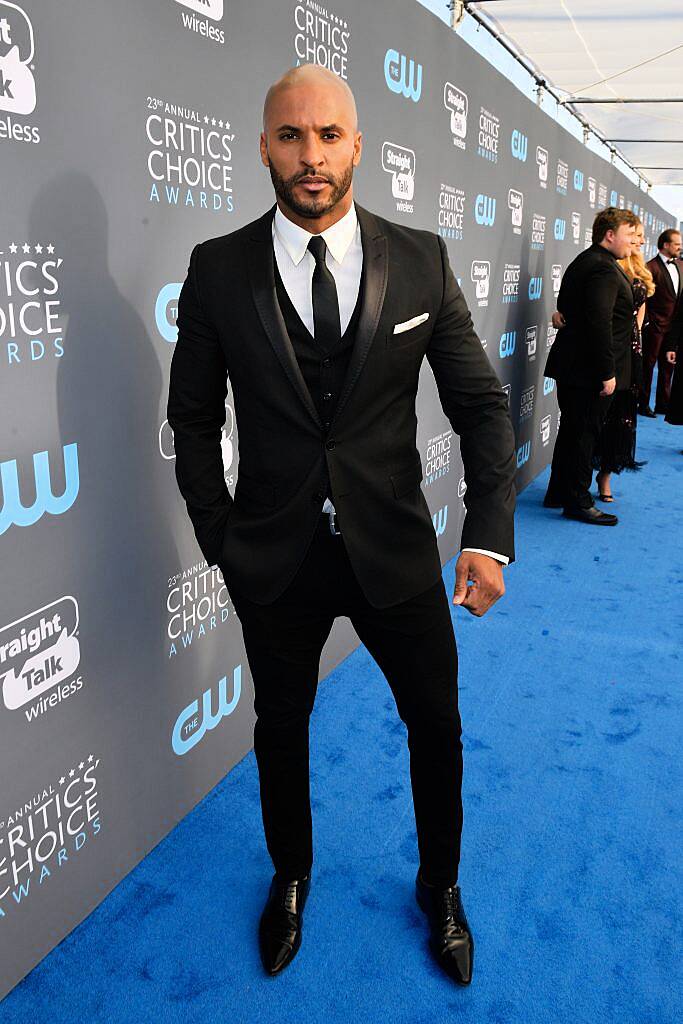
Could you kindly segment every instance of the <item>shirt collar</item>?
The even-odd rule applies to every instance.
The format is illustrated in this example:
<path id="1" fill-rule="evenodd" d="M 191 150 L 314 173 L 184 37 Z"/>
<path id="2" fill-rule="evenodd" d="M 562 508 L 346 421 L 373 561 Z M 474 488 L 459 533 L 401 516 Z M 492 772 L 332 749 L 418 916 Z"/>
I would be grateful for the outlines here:
<path id="1" fill-rule="evenodd" d="M 669 259 L 669 257 L 664 254 L 660 251 L 658 251 L 658 255 L 659 257 L 665 265 L 668 265 Z"/>
<path id="2" fill-rule="evenodd" d="M 277 205 L 273 221 L 273 234 L 277 234 L 279 240 L 289 255 L 295 265 L 299 264 L 305 255 L 309 240 L 314 235 L 287 218 Z M 357 227 L 357 215 L 353 201 L 350 208 L 343 217 L 321 233 L 324 240 L 332 256 L 337 263 L 341 264 L 355 236 Z"/>

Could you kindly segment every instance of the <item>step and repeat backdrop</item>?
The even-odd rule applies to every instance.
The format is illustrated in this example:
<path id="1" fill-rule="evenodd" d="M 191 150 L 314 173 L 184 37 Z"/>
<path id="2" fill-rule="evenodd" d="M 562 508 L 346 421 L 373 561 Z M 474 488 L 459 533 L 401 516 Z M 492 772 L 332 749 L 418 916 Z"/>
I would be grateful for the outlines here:
<path id="1" fill-rule="evenodd" d="M 0 682 L 0 995 L 7 993 L 252 747 L 253 696 L 239 628 L 220 571 L 203 562 L 175 482 L 173 436 L 164 415 L 178 295 L 195 242 L 232 231 L 273 205 L 270 179 L 258 156 L 262 101 L 269 84 L 293 64 L 316 61 L 347 80 L 356 93 L 365 148 L 354 186 L 358 202 L 388 219 L 442 235 L 486 351 L 507 391 L 516 433 L 520 488 L 549 461 L 559 422 L 555 394 L 542 369 L 553 335 L 550 319 L 564 268 L 589 241 L 593 212 L 609 204 L 632 208 L 644 219 L 650 256 L 658 232 L 674 221 L 612 167 L 589 152 L 413 0 L 280 0 L 224 4 L 222 0 L 0 2 L 0 162 L 4 203 L 0 228 Z M 457 439 L 441 409 L 426 363 L 417 403 L 425 490 L 444 560 L 458 550 L 466 488 Z M 226 481 L 232 490 L 237 474 L 239 429 L 229 394 L 222 442 Z M 327 644 L 323 672 L 358 643 L 342 620 Z"/>

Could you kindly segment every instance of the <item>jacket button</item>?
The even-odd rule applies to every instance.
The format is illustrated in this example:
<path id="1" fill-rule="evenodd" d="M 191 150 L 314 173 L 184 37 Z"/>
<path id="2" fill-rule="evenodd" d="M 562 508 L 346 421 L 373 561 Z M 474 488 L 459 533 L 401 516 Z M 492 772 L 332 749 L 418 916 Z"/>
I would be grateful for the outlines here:
<path id="1" fill-rule="evenodd" d="M 334 439 L 329 439 L 326 443 L 326 448 L 331 451 L 331 450 L 335 449 L 336 443 Z"/>
<path id="2" fill-rule="evenodd" d="M 324 366 L 328 366 L 331 364 L 331 360 L 328 356 L 322 360 L 322 365 Z"/>

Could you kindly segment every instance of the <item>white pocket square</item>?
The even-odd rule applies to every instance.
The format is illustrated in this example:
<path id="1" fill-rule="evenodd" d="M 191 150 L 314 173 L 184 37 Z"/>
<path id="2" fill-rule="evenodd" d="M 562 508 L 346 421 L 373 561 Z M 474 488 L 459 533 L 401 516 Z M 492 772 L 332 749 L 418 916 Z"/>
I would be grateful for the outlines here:
<path id="1" fill-rule="evenodd" d="M 425 312 L 406 321 L 395 325 L 393 329 L 393 334 L 399 334 L 419 325 L 429 318 L 429 313 Z"/>

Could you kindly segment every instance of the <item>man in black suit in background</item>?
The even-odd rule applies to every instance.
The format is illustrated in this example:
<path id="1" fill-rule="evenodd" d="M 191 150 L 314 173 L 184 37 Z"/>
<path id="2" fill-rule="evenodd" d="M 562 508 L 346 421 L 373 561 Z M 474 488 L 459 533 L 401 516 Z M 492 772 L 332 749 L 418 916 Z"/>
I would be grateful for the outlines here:
<path id="1" fill-rule="evenodd" d="M 548 357 L 544 375 L 556 379 L 561 419 L 553 455 L 551 474 L 544 505 L 551 508 L 563 508 L 566 517 L 593 525 L 617 525 L 617 517 L 596 509 L 591 493 L 593 451 L 615 389 L 626 389 L 630 383 L 630 352 L 634 302 L 630 281 L 616 261 L 629 255 L 637 220 L 631 211 L 610 207 L 597 213 L 592 230 L 593 244 L 574 259 L 563 276 L 557 304 L 566 324 L 560 329 Z"/>
<path id="2" fill-rule="evenodd" d="M 457 696 L 457 653 L 431 516 L 420 487 L 422 468 L 416 445 L 415 397 L 424 356 L 434 372 L 442 405 L 460 439 L 467 485 L 463 548 L 457 563 L 454 602 L 481 616 L 504 592 L 502 566 L 513 558 L 514 438 L 504 393 L 482 349 L 440 236 L 389 222 L 352 202 L 352 178 L 362 145 L 353 96 L 346 83 L 323 68 L 307 65 L 289 70 L 266 94 L 261 160 L 269 169 L 278 202 L 254 223 L 194 247 L 178 307 L 178 338 L 171 366 L 168 419 L 174 432 L 177 479 L 205 559 L 220 566 L 241 623 L 255 690 L 255 744 L 265 837 L 276 870 L 258 931 L 265 970 L 274 975 L 290 962 L 299 948 L 313 857 L 309 779 L 308 731 L 323 647 L 336 616 L 347 616 L 388 680 L 408 733 L 411 780 L 420 859 L 415 893 L 430 922 L 432 950 L 443 969 L 462 985 L 472 980 L 473 944 L 457 883 L 462 821 L 462 748 Z M 239 437 L 239 472 L 233 501 L 225 484 L 220 447 L 228 374 L 232 384 Z"/>

